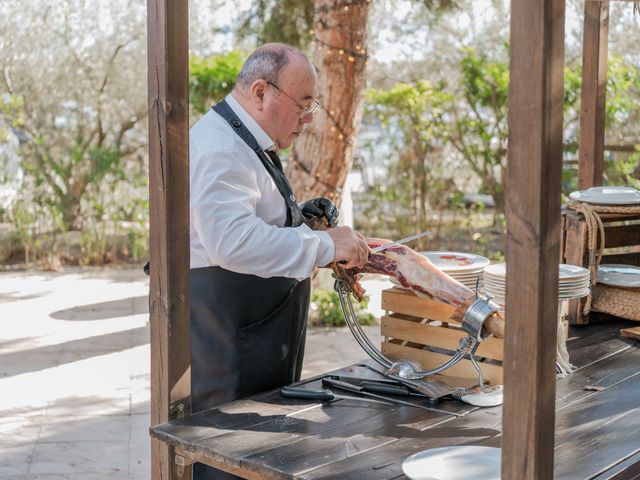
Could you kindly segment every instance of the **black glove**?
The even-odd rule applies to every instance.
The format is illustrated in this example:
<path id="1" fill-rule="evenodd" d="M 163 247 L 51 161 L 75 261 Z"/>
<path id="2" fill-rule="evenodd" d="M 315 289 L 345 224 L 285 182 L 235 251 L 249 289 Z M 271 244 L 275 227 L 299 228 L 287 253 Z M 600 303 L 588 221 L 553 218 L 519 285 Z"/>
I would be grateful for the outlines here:
<path id="1" fill-rule="evenodd" d="M 322 219 L 323 217 L 327 219 L 329 227 L 335 227 L 338 222 L 339 210 L 330 200 L 324 197 L 319 197 L 303 202 L 300 206 L 303 214 L 307 220 L 316 219 Z"/>

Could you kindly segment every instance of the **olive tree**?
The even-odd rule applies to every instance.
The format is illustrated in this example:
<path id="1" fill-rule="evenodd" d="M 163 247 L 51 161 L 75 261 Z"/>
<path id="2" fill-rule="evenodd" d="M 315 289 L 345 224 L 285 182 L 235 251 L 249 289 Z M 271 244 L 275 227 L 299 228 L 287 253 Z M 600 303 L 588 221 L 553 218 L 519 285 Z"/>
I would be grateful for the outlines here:
<path id="1" fill-rule="evenodd" d="M 3 110 L 3 119 L 12 125 L 12 132 L 20 139 L 19 152 L 24 178 L 22 201 L 43 207 L 37 219 L 49 229 L 64 231 L 82 228 L 89 215 L 106 215 L 104 201 L 120 202 L 127 189 L 133 188 L 130 181 L 144 171 L 144 147 L 146 143 L 146 45 L 144 4 L 119 0 L 104 2 L 69 0 L 62 2 L 34 0 L 28 2 L 10 2 L 4 5 L 0 23 L 0 92 L 4 103 L 13 102 L 15 108 Z M 128 183 L 127 187 L 113 188 Z"/>

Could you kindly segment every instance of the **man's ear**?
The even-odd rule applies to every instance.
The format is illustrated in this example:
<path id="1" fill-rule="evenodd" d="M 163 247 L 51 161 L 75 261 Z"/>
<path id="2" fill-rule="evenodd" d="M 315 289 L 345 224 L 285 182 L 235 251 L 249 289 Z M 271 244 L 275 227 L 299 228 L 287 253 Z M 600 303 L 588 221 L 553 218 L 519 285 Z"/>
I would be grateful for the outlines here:
<path id="1" fill-rule="evenodd" d="M 262 110 L 264 107 L 264 97 L 267 85 L 266 81 L 262 79 L 258 79 L 251 84 L 250 91 L 251 100 L 253 104 L 258 110 Z"/>

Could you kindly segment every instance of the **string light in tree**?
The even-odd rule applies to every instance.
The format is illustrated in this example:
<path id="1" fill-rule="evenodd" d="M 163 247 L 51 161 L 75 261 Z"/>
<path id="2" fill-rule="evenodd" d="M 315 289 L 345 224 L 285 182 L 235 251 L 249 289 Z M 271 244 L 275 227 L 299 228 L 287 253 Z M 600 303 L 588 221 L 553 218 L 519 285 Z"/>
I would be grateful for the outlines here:
<path id="1" fill-rule="evenodd" d="M 346 53 L 347 61 L 353 63 L 357 60 L 363 60 L 366 65 L 368 62 L 367 50 L 359 45 L 353 50 L 347 48 L 329 44 L 323 40 L 314 35 L 313 40 L 319 50 L 323 51 L 330 55 L 333 52 L 337 52 L 339 56 L 344 57 Z M 309 31 L 314 33 L 314 30 Z"/>
<path id="2" fill-rule="evenodd" d="M 331 44 L 317 37 L 317 29 L 310 29 L 309 33 L 312 38 L 316 48 L 327 56 L 335 55 L 340 59 L 352 64 L 360 62 L 368 65 L 368 57 L 366 48 L 360 44 L 353 46 L 345 47 Z M 345 14 L 349 14 L 351 7 L 364 6 L 368 7 L 371 3 L 371 0 L 337 0 L 330 4 L 315 8 L 316 18 L 320 18 L 323 14 L 327 14 L 332 11 L 340 10 Z M 298 168 L 314 178 L 314 184 L 319 184 L 323 186 L 327 189 L 325 195 L 332 199 L 340 196 L 342 189 L 322 181 L 318 172 L 314 175 L 309 168 L 296 158 L 291 158 L 294 168 Z M 335 109 L 328 110 L 321 106 L 322 109 L 333 124 L 330 129 L 331 134 L 337 133 L 338 140 L 345 141 L 349 144 L 353 144 L 353 138 L 345 132 L 335 117 Z M 317 20 L 316 25 L 321 31 L 330 28 L 327 24 L 326 20 Z M 308 185 L 303 190 L 310 191 L 312 187 Z"/>
<path id="3" fill-rule="evenodd" d="M 309 176 L 313 177 L 316 183 L 318 183 L 325 187 L 327 190 L 326 196 L 332 198 L 340 196 L 342 193 L 343 189 L 336 186 L 337 185 L 332 185 L 322 180 L 319 173 L 313 174 L 309 168 L 301 162 L 295 156 L 291 155 L 287 160 L 293 163 L 295 168 L 299 168 Z M 307 185 L 303 188 L 307 192 L 311 190 L 311 187 Z"/>

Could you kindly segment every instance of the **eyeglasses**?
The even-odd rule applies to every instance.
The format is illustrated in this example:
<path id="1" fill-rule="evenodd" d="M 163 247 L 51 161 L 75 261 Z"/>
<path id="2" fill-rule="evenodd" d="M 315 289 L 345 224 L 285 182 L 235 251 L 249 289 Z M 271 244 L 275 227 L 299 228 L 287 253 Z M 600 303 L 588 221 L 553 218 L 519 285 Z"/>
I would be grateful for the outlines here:
<path id="1" fill-rule="evenodd" d="M 309 106 L 305 107 L 298 102 L 273 83 L 267 80 L 267 84 L 268 84 L 277 90 L 293 102 L 296 106 L 300 108 L 299 118 L 302 118 L 317 111 L 321 104 L 316 100 L 312 100 L 312 102 Z"/>

